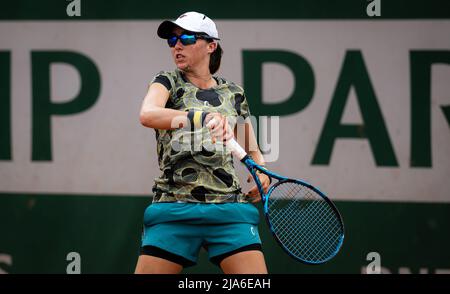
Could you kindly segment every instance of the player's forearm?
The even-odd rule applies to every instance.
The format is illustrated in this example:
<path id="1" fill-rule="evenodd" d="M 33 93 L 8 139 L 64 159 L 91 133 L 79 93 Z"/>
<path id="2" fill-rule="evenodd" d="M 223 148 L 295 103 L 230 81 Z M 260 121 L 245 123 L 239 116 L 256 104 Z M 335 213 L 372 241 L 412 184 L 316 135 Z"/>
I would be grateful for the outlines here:
<path id="1" fill-rule="evenodd" d="M 263 156 L 259 149 L 257 150 L 249 151 L 248 153 L 257 164 L 263 166 L 265 165 L 265 161 Z"/>
<path id="2" fill-rule="evenodd" d="M 147 109 L 140 113 L 140 120 L 141 124 L 147 127 L 157 129 L 162 129 L 167 130 L 180 128 L 187 125 L 188 121 L 187 112 L 167 108 L 157 107 L 156 106 Z"/>

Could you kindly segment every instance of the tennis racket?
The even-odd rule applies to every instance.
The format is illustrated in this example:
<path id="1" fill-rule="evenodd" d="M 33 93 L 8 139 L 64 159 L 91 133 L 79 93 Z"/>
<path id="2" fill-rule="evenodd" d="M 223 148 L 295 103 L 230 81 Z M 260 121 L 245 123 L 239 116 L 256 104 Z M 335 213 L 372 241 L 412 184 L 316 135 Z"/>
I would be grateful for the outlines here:
<path id="1" fill-rule="evenodd" d="M 253 177 L 262 198 L 265 217 L 271 232 L 282 249 L 295 259 L 306 264 L 322 264 L 335 257 L 342 246 L 344 238 L 344 226 L 342 218 L 337 208 L 328 197 L 317 188 L 306 182 L 296 179 L 291 179 L 272 172 L 258 165 L 233 138 L 225 143 L 231 151 L 247 168 Z M 256 173 L 258 171 L 278 181 L 270 186 L 266 194 L 263 189 L 260 181 Z"/>

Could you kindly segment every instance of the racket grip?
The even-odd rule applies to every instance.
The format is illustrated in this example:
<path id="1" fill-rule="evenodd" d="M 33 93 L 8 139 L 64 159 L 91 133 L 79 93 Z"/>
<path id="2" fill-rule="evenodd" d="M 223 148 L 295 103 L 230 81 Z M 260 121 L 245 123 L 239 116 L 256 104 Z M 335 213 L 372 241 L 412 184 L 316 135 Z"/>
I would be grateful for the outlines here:
<path id="1" fill-rule="evenodd" d="M 240 160 L 241 160 L 247 155 L 246 151 L 239 145 L 239 143 L 233 138 L 225 142 L 226 147 L 229 148 L 233 155 L 236 157 Z M 211 125 L 215 123 L 216 119 L 214 118 L 205 125 L 209 128 Z"/>
<path id="2" fill-rule="evenodd" d="M 234 138 L 233 138 L 225 142 L 226 147 L 230 148 L 230 149 L 234 156 L 241 160 L 247 155 L 246 151 L 240 146 Z"/>

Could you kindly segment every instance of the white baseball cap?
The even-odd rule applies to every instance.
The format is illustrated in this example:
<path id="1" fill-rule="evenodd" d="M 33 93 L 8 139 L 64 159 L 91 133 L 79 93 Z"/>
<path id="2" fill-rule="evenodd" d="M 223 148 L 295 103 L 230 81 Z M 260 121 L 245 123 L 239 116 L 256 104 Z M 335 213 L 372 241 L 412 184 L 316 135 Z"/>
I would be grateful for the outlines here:
<path id="1" fill-rule="evenodd" d="M 178 26 L 188 31 L 199 33 L 204 33 L 213 39 L 219 40 L 218 32 L 215 24 L 210 18 L 203 14 L 196 12 L 186 12 L 181 15 L 174 21 L 166 20 L 160 24 L 157 33 L 160 38 L 167 39 L 171 37 L 174 27 Z"/>

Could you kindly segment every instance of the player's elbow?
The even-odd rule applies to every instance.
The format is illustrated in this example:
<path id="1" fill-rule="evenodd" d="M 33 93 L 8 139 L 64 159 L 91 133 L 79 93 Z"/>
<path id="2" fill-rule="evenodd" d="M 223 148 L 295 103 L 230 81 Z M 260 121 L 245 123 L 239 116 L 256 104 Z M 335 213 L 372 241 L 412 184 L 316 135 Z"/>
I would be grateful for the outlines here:
<path id="1" fill-rule="evenodd" d="M 156 117 L 155 112 L 151 110 L 146 110 L 148 111 L 141 111 L 140 116 L 140 122 L 143 126 L 151 128 L 155 127 L 154 126 L 156 121 Z"/>

